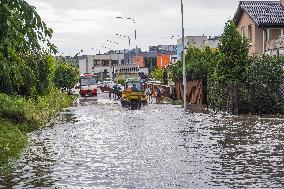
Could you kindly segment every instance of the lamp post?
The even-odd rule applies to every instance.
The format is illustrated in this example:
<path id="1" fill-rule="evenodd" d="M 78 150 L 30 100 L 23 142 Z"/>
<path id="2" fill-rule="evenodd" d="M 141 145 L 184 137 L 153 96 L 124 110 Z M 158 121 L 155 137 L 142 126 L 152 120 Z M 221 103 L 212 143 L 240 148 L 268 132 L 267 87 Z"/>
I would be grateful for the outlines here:
<path id="1" fill-rule="evenodd" d="M 182 23 L 182 37 L 183 53 L 183 80 L 184 92 L 183 96 L 184 100 L 184 110 L 186 113 L 187 109 L 187 99 L 186 95 L 187 97 L 186 82 L 186 75 L 185 68 L 186 70 L 185 61 L 185 45 L 184 30 L 184 13 L 183 0 L 181 0 L 181 7 Z"/>
<path id="2" fill-rule="evenodd" d="M 138 54 L 137 50 L 138 52 L 137 45 L 137 33 L 136 26 L 136 22 L 133 18 L 129 17 L 126 18 L 122 17 L 115 17 L 118 19 L 127 20 L 131 20 L 135 26 L 135 31 L 134 35 L 135 43 L 135 62 L 137 59 L 137 52 Z"/>
<path id="3" fill-rule="evenodd" d="M 125 37 L 123 38 L 128 38 L 129 49 L 130 51 L 131 45 L 131 38 L 128 36 L 123 35 L 119 34 L 116 34 L 116 36 Z"/>
<path id="4" fill-rule="evenodd" d="M 96 49 L 97 48 L 92 48 L 92 49 L 95 53 L 96 51 L 99 52 L 100 55 L 100 50 Z"/>
<path id="5" fill-rule="evenodd" d="M 114 54 L 117 54 L 118 56 L 117 64 L 121 64 L 119 63 L 120 61 L 120 56 L 119 58 L 120 51 L 118 51 L 118 54 L 116 50 Z M 107 42 L 117 45 L 119 45 L 119 43 L 113 41 L 107 40 Z M 113 78 L 114 80 L 114 73 L 115 75 L 114 67 L 116 66 L 112 65 L 112 72 Z"/>

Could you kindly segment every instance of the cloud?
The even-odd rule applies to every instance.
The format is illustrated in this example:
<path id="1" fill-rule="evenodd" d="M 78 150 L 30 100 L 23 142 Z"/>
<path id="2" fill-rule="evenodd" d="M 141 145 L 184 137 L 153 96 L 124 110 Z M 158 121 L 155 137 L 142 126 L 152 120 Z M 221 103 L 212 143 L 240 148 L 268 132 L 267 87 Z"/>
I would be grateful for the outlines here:
<path id="1" fill-rule="evenodd" d="M 117 49 L 121 49 L 128 48 L 128 41 L 126 38 L 116 37 L 116 33 L 127 35 L 132 37 L 132 47 L 135 47 L 134 40 L 134 30 L 137 29 L 137 46 L 147 49 L 149 45 L 176 43 L 176 40 L 165 40 L 165 37 L 181 34 L 181 25 L 180 0 L 145 0 L 141 1 L 131 0 L 41 0 L 27 0 L 31 5 L 35 6 L 43 19 L 54 31 L 54 40 L 60 51 L 66 54 L 74 54 L 80 49 L 85 49 L 85 53 L 93 53 L 90 48 L 96 48 L 103 51 L 102 45 Z M 237 8 L 238 0 L 203 0 L 199 1 L 193 0 L 184 0 L 185 26 L 185 33 L 188 35 L 220 35 L 227 19 L 233 16 Z M 133 17 L 136 21 L 135 25 L 129 20 L 124 20 L 116 19 L 117 16 L 128 17 Z M 106 40 L 118 41 L 119 45 L 110 44 Z"/>

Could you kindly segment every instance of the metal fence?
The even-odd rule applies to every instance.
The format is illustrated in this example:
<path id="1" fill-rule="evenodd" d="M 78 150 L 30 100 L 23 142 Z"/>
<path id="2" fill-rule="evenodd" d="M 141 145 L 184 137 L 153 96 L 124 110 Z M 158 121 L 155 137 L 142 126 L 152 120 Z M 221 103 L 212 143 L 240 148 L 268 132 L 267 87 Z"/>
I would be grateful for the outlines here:
<path id="1" fill-rule="evenodd" d="M 217 89 L 209 83 L 209 88 L 212 87 L 209 91 L 209 107 L 216 110 L 221 110 L 226 111 L 232 114 L 245 114 L 249 113 L 254 114 L 267 114 L 284 113 L 284 83 L 281 81 L 270 81 L 265 83 L 258 82 L 252 83 L 244 83 L 238 82 L 227 84 L 219 84 Z"/>

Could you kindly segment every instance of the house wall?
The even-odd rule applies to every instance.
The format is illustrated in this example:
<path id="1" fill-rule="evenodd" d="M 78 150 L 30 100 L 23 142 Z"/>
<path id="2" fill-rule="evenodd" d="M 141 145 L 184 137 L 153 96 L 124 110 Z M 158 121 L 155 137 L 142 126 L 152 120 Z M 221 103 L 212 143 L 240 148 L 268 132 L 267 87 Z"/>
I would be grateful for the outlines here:
<path id="1" fill-rule="evenodd" d="M 263 29 L 258 27 L 256 23 L 252 20 L 248 14 L 244 11 L 242 15 L 238 24 L 237 28 L 240 33 L 242 33 L 242 29 L 244 29 L 244 34 L 248 39 L 249 33 L 248 29 L 250 24 L 252 27 L 252 39 L 250 45 L 249 51 L 249 55 L 260 55 L 264 54 L 263 42 L 266 44 L 267 40 L 268 42 L 272 40 L 278 39 L 281 34 L 281 29 L 277 28 L 267 28 Z M 269 40 L 268 37 L 268 29 L 269 31 Z M 263 36 L 265 39 L 265 43 L 263 40 Z M 263 34 L 264 31 L 264 36 Z"/>
<path id="2" fill-rule="evenodd" d="M 80 74 L 88 73 L 87 72 L 86 65 L 87 59 L 83 59 L 79 60 L 79 66 Z"/>
<path id="3" fill-rule="evenodd" d="M 260 56 L 263 55 L 264 51 L 263 53 L 263 29 L 256 27 L 255 30 L 255 53 L 253 53 Z"/>
<path id="4" fill-rule="evenodd" d="M 262 30 L 258 28 L 257 29 L 257 25 L 255 23 L 246 12 L 243 12 L 237 27 L 238 31 L 242 34 L 242 31 L 244 31 L 243 35 L 244 34 L 248 39 L 249 35 L 249 26 L 253 27 L 252 28 L 252 38 L 250 43 L 249 52 L 250 55 L 257 54 L 258 54 L 260 49 L 261 49 L 261 55 L 263 50 L 262 45 Z M 261 30 L 261 32 L 259 31 Z"/>

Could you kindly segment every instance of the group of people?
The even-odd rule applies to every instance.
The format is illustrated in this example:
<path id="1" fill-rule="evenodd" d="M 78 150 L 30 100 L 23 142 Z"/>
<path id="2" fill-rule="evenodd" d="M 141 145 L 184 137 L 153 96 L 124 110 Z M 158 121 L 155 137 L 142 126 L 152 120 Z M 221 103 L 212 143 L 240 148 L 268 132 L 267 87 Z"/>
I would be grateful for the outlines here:
<path id="1" fill-rule="evenodd" d="M 113 98 L 116 99 L 120 99 L 121 97 L 121 90 L 122 90 L 120 86 L 115 83 L 112 88 L 112 89 L 109 90 L 109 97 L 110 99 L 113 93 Z"/>
<path id="2" fill-rule="evenodd" d="M 162 97 L 165 91 L 161 86 L 157 86 L 159 87 L 155 87 L 153 91 L 151 87 L 146 88 L 145 93 L 147 95 L 148 99 L 149 102 L 153 102 L 153 99 L 155 99 L 155 101 L 158 105 L 159 104 L 163 101 L 163 97 Z M 112 89 L 109 90 L 109 98 L 112 98 L 112 93 L 114 99 L 120 99 L 121 97 L 121 90 L 122 90 L 120 86 L 116 83 L 115 83 L 112 88 Z M 127 85 L 126 84 L 126 88 L 127 92 L 134 92 L 139 91 L 136 85 L 134 83 L 133 86 Z M 175 100 L 175 89 L 171 89 L 171 91 L 170 98 L 174 100 Z"/>
<path id="3" fill-rule="evenodd" d="M 158 104 L 162 102 L 162 94 L 165 92 L 163 88 L 161 87 L 156 87 L 155 90 L 151 91 L 153 90 L 149 87 L 147 89 L 146 87 L 145 93 L 148 97 L 148 99 L 151 103 L 152 102 L 152 98 L 156 98 L 156 103 L 158 103 Z"/>

